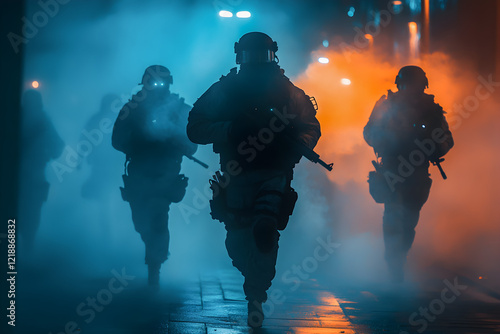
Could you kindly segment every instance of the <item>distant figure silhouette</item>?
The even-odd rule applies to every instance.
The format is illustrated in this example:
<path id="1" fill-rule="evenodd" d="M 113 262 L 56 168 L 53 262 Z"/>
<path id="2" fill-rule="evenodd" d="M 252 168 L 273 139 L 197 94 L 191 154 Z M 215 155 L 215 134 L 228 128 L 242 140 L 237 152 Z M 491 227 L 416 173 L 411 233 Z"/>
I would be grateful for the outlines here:
<path id="1" fill-rule="evenodd" d="M 364 129 L 364 137 L 367 143 L 374 148 L 375 153 L 381 158 L 381 163 L 373 161 L 376 171 L 369 174 L 370 191 L 377 203 L 384 203 L 383 229 L 385 246 L 385 256 L 391 276 L 396 283 L 404 280 L 404 267 L 407 255 L 415 236 L 415 228 L 418 222 L 420 210 L 428 198 L 432 182 L 428 173 L 429 161 L 440 165 L 441 159 L 454 145 L 453 139 L 444 115 L 443 108 L 434 102 L 434 96 L 425 94 L 424 90 L 428 87 L 428 80 L 424 71 L 417 66 L 406 66 L 401 69 L 396 78 L 398 92 L 394 93 L 390 91 L 377 102 Z"/>
<path id="2" fill-rule="evenodd" d="M 122 159 L 121 154 L 113 149 L 110 138 L 112 130 L 112 126 L 118 112 L 117 108 L 122 106 L 118 95 L 112 94 L 107 94 L 102 98 L 100 108 L 96 113 L 91 116 L 81 133 L 80 142 L 90 142 L 92 145 L 92 149 L 85 159 L 90 169 L 90 174 L 88 178 L 82 186 L 81 193 L 82 197 L 86 199 L 95 201 L 99 208 L 96 217 L 96 222 L 102 230 L 102 236 L 108 246 L 113 243 L 112 232 L 111 227 L 114 215 L 112 214 L 113 206 L 116 200 L 117 184 L 121 182 L 119 175 L 120 166 L 114 163 L 118 159 Z"/>
<path id="3" fill-rule="evenodd" d="M 148 266 L 148 281 L 151 286 L 157 287 L 159 283 L 159 271 L 162 263 L 166 261 L 169 254 L 168 210 L 171 203 L 181 201 L 185 194 L 188 179 L 183 175 L 179 175 L 183 156 L 190 156 L 195 153 L 197 146 L 189 141 L 186 135 L 187 118 L 190 107 L 178 95 L 170 93 L 169 87 L 172 83 L 172 76 L 166 67 L 154 65 L 146 69 L 141 82 L 143 87 L 122 109 L 115 123 L 112 138 L 112 144 L 114 148 L 126 154 L 128 164 L 124 178 L 123 198 L 130 203 L 135 228 L 140 234 L 146 246 L 145 262 Z"/>
<path id="4" fill-rule="evenodd" d="M 244 290 L 248 304 L 248 324 L 252 327 L 261 327 L 264 316 L 261 304 L 267 300 L 267 292 L 275 275 L 279 234 L 278 230 L 284 229 L 293 210 L 297 196 L 291 185 L 294 167 L 302 155 L 292 141 L 298 142 L 309 149 L 314 148 L 320 136 L 320 126 L 315 116 L 316 111 L 309 97 L 290 82 L 276 61 L 277 44 L 267 34 L 253 32 L 244 35 L 235 46 L 236 62 L 241 65 L 239 73 L 236 68 L 213 85 L 198 99 L 190 113 L 187 132 L 190 139 L 197 144 L 213 144 L 213 151 L 219 154 L 222 174 L 218 173 L 212 183 L 214 197 L 211 203 L 212 217 L 224 222 L 227 232 L 226 247 L 234 266 L 245 276 Z"/>
<path id="5" fill-rule="evenodd" d="M 42 96 L 37 90 L 28 90 L 23 94 L 22 103 L 21 154 L 20 190 L 19 211 L 19 221 L 18 225 L 19 229 L 20 245 L 24 246 L 28 251 L 32 249 L 37 231 L 40 223 L 42 205 L 47 199 L 50 186 L 46 179 L 45 173 L 45 169 L 48 162 L 59 157 L 62 153 L 64 144 L 45 112 L 43 107 Z"/>
<path id="6" fill-rule="evenodd" d="M 86 158 L 87 163 L 91 168 L 91 173 L 89 177 L 82 187 L 82 197 L 89 199 L 101 200 L 109 195 L 109 188 L 103 186 L 103 182 L 113 178 L 116 173 L 116 169 L 109 161 L 109 152 L 113 149 L 109 140 L 106 136 L 108 134 L 103 132 L 103 122 L 113 121 L 117 114 L 113 111 L 114 105 L 119 101 L 119 96 L 114 94 L 107 94 L 102 99 L 99 111 L 92 116 L 87 122 L 80 138 L 81 141 L 92 139 L 94 143 L 91 153 Z"/>

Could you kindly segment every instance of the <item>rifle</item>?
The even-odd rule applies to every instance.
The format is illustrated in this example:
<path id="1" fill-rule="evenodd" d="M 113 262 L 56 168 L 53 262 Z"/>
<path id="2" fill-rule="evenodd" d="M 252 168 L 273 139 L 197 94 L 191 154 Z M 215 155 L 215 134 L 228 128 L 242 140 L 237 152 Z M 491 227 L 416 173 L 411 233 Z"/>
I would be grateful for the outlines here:
<path id="1" fill-rule="evenodd" d="M 194 157 L 191 155 L 185 155 L 187 158 L 195 162 L 196 163 L 197 163 L 206 169 L 210 168 L 209 167 L 207 164 Z"/>
<path id="2" fill-rule="evenodd" d="M 424 137 L 429 137 L 429 135 L 422 136 L 422 134 L 430 133 L 430 129 L 439 128 L 438 126 L 429 126 L 425 124 L 424 123 L 419 125 L 418 127 L 416 123 L 412 125 L 414 126 L 413 127 L 417 129 L 417 138 Z M 434 158 L 429 161 L 435 166 L 437 166 L 440 172 L 443 179 L 446 180 L 447 176 L 443 169 L 440 163 L 446 160 L 443 158 Z"/>
<path id="3" fill-rule="evenodd" d="M 321 156 L 313 150 L 308 147 L 293 136 L 288 133 L 287 128 L 281 132 L 279 137 L 292 145 L 291 146 L 296 148 L 297 152 L 299 153 L 307 159 L 314 163 L 317 163 L 329 171 L 332 171 L 333 167 L 333 163 L 328 164 L 319 157 Z M 267 119 L 266 120 L 265 126 L 268 127 L 272 118 L 268 114 L 275 115 L 276 108 L 272 108 L 268 110 L 272 113 L 264 111 L 258 111 L 250 113 L 244 113 L 249 122 L 256 124 L 262 127 L 263 121 L 262 119 L 259 119 L 259 115 L 265 115 Z"/>
<path id="4" fill-rule="evenodd" d="M 318 154 L 313 150 L 309 148 L 304 144 L 295 139 L 290 138 L 295 146 L 298 146 L 298 151 L 307 159 L 314 163 L 318 163 L 329 171 L 332 171 L 333 167 L 333 163 L 328 164 L 321 159 L 319 154 Z"/>
<path id="5" fill-rule="evenodd" d="M 442 167 L 441 164 L 445 159 L 443 158 L 438 158 L 434 160 L 431 160 L 431 163 L 435 166 L 437 166 L 440 172 L 443 179 L 446 180 L 447 178 L 447 176 Z"/>

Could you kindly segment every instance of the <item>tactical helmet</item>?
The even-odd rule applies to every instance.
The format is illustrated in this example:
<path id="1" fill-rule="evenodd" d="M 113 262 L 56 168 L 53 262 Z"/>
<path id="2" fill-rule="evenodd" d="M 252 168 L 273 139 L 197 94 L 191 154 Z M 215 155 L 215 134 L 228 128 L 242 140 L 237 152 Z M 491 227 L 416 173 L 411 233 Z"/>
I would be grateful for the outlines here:
<path id="1" fill-rule="evenodd" d="M 426 74 L 423 69 L 417 66 L 406 66 L 401 68 L 396 78 L 395 83 L 398 87 L 403 84 L 410 84 L 427 88 L 429 87 L 428 78 L 427 80 Z"/>
<path id="2" fill-rule="evenodd" d="M 275 54 L 278 49 L 277 43 L 271 39 L 268 35 L 261 32 L 251 32 L 242 36 L 239 41 L 234 44 L 234 51 L 236 54 L 236 64 L 261 63 L 267 63 L 274 62 L 276 58 Z"/>
<path id="3" fill-rule="evenodd" d="M 153 65 L 148 67 L 145 71 L 141 81 L 141 84 L 152 87 L 160 85 L 162 86 L 166 85 L 170 85 L 174 82 L 170 72 L 166 67 L 159 65 Z"/>

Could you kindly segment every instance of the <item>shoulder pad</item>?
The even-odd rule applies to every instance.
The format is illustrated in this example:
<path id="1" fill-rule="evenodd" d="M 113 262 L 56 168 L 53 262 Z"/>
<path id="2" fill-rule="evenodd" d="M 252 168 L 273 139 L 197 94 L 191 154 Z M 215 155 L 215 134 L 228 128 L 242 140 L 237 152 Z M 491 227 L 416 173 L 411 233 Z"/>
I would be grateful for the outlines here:
<path id="1" fill-rule="evenodd" d="M 170 93 L 169 99 L 177 101 L 183 101 L 183 98 L 180 98 L 178 94 Z"/>
<path id="2" fill-rule="evenodd" d="M 384 95 L 382 95 L 376 103 L 377 105 L 382 103 L 386 101 L 388 98 L 388 96 Z M 388 95 L 393 92 L 389 91 Z"/>
<path id="3" fill-rule="evenodd" d="M 185 98 L 179 96 L 179 94 L 175 94 L 171 93 L 170 96 L 171 101 L 177 104 L 181 105 L 185 104 Z"/>
<path id="4" fill-rule="evenodd" d="M 430 94 L 424 94 L 424 98 L 426 102 L 430 103 L 434 103 L 435 99 L 435 96 Z"/>
<path id="5" fill-rule="evenodd" d="M 228 74 L 224 76 L 223 74 L 219 80 L 220 81 L 226 78 L 232 77 L 236 75 L 237 73 L 237 67 L 233 67 L 235 68 L 232 68 Z"/>
<path id="6" fill-rule="evenodd" d="M 441 114 L 445 114 L 446 113 L 443 109 L 439 104 L 435 102 L 435 96 L 430 94 L 424 94 L 424 100 L 426 104 L 429 108 Z"/>

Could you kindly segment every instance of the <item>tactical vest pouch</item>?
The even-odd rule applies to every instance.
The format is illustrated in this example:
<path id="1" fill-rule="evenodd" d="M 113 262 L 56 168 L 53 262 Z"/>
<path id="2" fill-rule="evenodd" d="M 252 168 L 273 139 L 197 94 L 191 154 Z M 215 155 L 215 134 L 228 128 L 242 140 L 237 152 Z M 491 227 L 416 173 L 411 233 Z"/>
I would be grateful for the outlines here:
<path id="1" fill-rule="evenodd" d="M 380 203 L 380 204 L 384 203 L 389 200 L 392 192 L 389 186 L 385 177 L 382 173 L 382 167 L 377 163 L 375 162 L 373 163 L 378 165 L 377 170 L 369 172 L 368 182 L 369 184 L 369 190 L 370 194 L 376 203 Z"/>
<path id="2" fill-rule="evenodd" d="M 184 174 L 180 174 L 172 181 L 169 187 L 167 187 L 167 192 L 165 193 L 165 197 L 170 201 L 173 203 L 177 203 L 181 201 L 184 197 L 186 193 L 186 189 L 188 184 L 188 178 Z"/>
<path id="3" fill-rule="evenodd" d="M 225 188 L 221 186 L 222 176 L 220 172 L 216 172 L 212 179 L 209 180 L 210 184 L 210 188 L 213 194 L 212 198 L 209 202 L 211 211 L 210 213 L 213 220 L 218 220 L 223 223 L 226 219 L 228 209 L 227 205 L 226 196 L 227 196 Z"/>
<path id="4" fill-rule="evenodd" d="M 289 221 L 289 218 L 292 214 L 295 207 L 298 196 L 297 192 L 291 187 L 283 194 L 282 203 L 279 214 L 277 222 L 277 229 L 281 231 L 286 228 Z"/>

